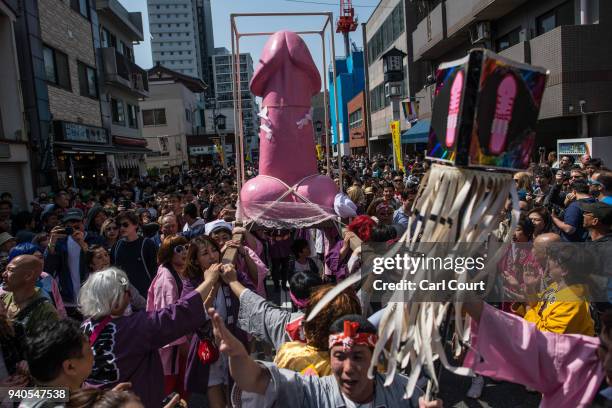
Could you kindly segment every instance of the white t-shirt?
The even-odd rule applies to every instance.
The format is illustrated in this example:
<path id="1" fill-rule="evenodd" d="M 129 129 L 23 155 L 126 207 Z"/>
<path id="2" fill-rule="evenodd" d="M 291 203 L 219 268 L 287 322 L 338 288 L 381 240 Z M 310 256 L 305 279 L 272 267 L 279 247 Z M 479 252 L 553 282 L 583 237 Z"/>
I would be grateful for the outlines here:
<path id="1" fill-rule="evenodd" d="M 77 302 L 81 284 L 80 271 L 80 258 L 81 248 L 77 242 L 70 236 L 67 241 L 68 259 L 68 266 L 70 273 L 74 296 L 74 305 L 69 306 L 74 306 Z"/>

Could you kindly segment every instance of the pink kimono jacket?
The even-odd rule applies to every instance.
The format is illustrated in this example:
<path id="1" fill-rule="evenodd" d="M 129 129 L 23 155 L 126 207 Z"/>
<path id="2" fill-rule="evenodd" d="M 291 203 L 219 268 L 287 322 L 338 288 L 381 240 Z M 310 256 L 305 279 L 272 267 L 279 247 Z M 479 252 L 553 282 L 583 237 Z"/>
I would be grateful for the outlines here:
<path id="1" fill-rule="evenodd" d="M 596 353 L 599 343 L 599 338 L 581 335 L 551 333 L 537 330 L 534 324 L 527 322 L 518 316 L 503 312 L 485 304 L 479 323 L 472 320 L 472 347 L 466 358 L 464 365 L 471 368 L 480 375 L 521 384 L 543 393 L 540 407 L 545 408 L 567 408 L 586 407 L 594 399 L 604 378 L 604 371 Z"/>
<path id="2" fill-rule="evenodd" d="M 263 250 L 263 246 L 259 247 L 260 243 L 257 248 L 253 249 L 246 245 L 244 247 L 248 254 L 255 264 L 257 268 L 257 273 L 258 277 L 257 282 L 252 282 L 253 286 L 256 290 L 256 293 L 265 298 L 266 296 L 265 283 L 265 279 L 268 273 L 268 269 L 256 252 L 259 248 L 260 254 Z M 248 277 L 250 277 L 246 263 L 242 257 L 237 257 L 236 267 L 237 271 L 241 272 Z"/>
<path id="3" fill-rule="evenodd" d="M 175 280 L 170 270 L 163 265 L 160 265 L 156 274 L 148 290 L 147 298 L 146 311 L 150 312 L 162 309 L 172 304 L 175 304 L 179 298 L 180 293 Z M 164 375 L 175 375 L 179 373 L 179 355 L 178 348 L 182 343 L 189 344 L 186 335 L 159 349 Z"/>

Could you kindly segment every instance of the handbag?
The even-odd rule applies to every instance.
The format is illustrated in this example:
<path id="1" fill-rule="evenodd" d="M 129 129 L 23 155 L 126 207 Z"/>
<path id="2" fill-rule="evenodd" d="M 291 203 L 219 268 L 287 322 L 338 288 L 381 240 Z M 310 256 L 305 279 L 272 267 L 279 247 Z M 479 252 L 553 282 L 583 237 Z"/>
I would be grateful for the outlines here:
<path id="1" fill-rule="evenodd" d="M 200 339 L 197 350 L 197 355 L 200 360 L 204 365 L 211 364 L 215 363 L 219 358 L 219 350 L 213 340 L 209 338 L 205 338 L 201 340 Z"/>

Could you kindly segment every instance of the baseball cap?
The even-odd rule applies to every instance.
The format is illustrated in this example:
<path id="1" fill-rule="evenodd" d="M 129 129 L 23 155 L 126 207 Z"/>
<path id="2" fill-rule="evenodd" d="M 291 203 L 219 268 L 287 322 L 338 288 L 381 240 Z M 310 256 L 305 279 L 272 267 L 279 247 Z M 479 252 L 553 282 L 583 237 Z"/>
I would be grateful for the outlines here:
<path id="1" fill-rule="evenodd" d="M 4 232 L 0 234 L 0 246 L 11 240 L 15 240 L 15 239 L 12 235 L 7 232 Z"/>
<path id="2" fill-rule="evenodd" d="M 610 205 L 600 201 L 595 202 L 586 202 L 580 203 L 580 206 L 583 211 L 588 213 L 592 213 L 595 218 L 599 219 L 602 224 L 607 225 L 612 225 L 612 205 Z"/>
<path id="3" fill-rule="evenodd" d="M 205 225 L 205 233 L 206 235 L 210 235 L 212 233 L 221 229 L 225 229 L 229 231 L 231 234 L 232 228 L 233 230 L 232 224 L 223 220 L 216 220 L 211 222 L 210 222 Z"/>
<path id="4" fill-rule="evenodd" d="M 64 223 L 70 221 L 82 221 L 84 217 L 83 211 L 77 208 L 70 208 L 65 212 L 63 217 L 62 219 L 62 223 Z"/>

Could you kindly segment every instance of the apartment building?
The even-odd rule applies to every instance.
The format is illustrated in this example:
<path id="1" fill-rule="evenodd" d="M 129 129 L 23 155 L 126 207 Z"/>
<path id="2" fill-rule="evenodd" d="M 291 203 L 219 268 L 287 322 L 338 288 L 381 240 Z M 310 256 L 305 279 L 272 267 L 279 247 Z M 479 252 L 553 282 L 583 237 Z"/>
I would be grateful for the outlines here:
<path id="1" fill-rule="evenodd" d="M 103 72 L 100 80 L 102 121 L 104 127 L 111 137 L 115 152 L 106 156 L 110 167 L 117 178 L 122 179 L 143 174 L 146 170 L 145 162 L 146 142 L 142 135 L 142 125 L 138 110 L 139 100 L 147 97 L 149 93 L 147 72 L 135 63 L 133 43 L 143 41 L 142 15 L 138 12 L 129 12 L 116 0 L 95 0 L 99 23 L 100 41 L 99 55 Z"/>
<path id="2" fill-rule="evenodd" d="M 0 65 L 0 172 L 3 176 L 0 180 L 0 192 L 10 192 L 16 207 L 23 210 L 28 209 L 28 203 L 33 199 L 33 190 L 29 146 L 25 125 L 22 94 L 21 90 L 19 66 L 14 30 L 18 11 L 18 0 L 0 0 L 0 47 L 3 51 L 3 61 Z"/>
<path id="3" fill-rule="evenodd" d="M 254 72 L 254 67 L 252 58 L 249 53 L 244 53 L 240 55 L 240 87 L 242 106 L 243 129 L 245 144 L 245 154 L 249 148 L 253 151 L 258 151 L 259 144 L 258 133 L 259 132 L 257 115 L 258 109 L 254 95 L 250 92 L 249 85 Z M 229 122 L 233 124 L 234 106 L 234 101 L 232 65 L 232 58 L 231 54 L 227 48 L 215 48 L 215 54 L 212 59 L 212 63 L 214 75 L 214 86 L 217 105 L 215 108 L 225 116 L 233 118 L 228 122 L 227 133 L 235 133 L 235 128 L 229 126 Z"/>
<path id="4" fill-rule="evenodd" d="M 143 125 L 143 135 L 147 142 L 147 148 L 153 151 L 147 154 L 146 164 L 149 173 L 169 173 L 173 168 L 184 169 L 189 168 L 189 150 L 187 140 L 197 134 L 197 128 L 196 117 L 200 107 L 199 100 L 207 87 L 200 78 L 188 76 L 157 64 L 148 71 L 149 89 L 149 97 L 145 100 L 140 102 L 140 112 Z"/>
<path id="5" fill-rule="evenodd" d="M 154 64 L 158 63 L 172 70 L 189 76 L 198 77 L 206 83 L 212 84 L 212 63 L 211 58 L 214 48 L 211 5 L 209 0 L 147 0 L 150 26 L 152 55 Z M 212 97 L 212 93 L 206 96 Z"/>
<path id="6" fill-rule="evenodd" d="M 410 28 L 415 69 L 411 73 L 410 81 L 420 106 L 419 120 L 427 120 L 431 115 L 434 72 L 439 63 L 461 57 L 472 47 L 486 47 L 514 60 L 548 68 L 550 73 L 539 118 L 537 144 L 556 149 L 556 139 L 612 136 L 612 68 L 612 2 L 605 0 L 548 0 L 528 1 L 482 0 L 415 1 L 416 26 Z"/>
<path id="7" fill-rule="evenodd" d="M 410 37 L 406 29 L 406 8 L 411 2 L 407 0 L 381 0 L 378 5 L 366 23 L 366 62 L 368 73 L 368 80 L 365 97 L 369 98 L 370 122 L 369 146 L 371 154 L 391 154 L 391 140 L 390 123 L 393 119 L 393 111 L 390 99 L 385 96 L 383 65 L 381 56 L 394 47 L 408 54 L 408 42 Z M 404 59 L 404 67 L 406 74 L 404 96 L 409 96 L 408 65 L 408 60 Z M 402 120 L 402 130 L 409 126 Z"/>

